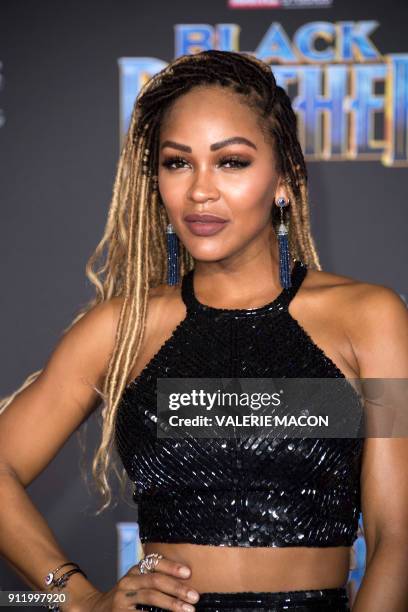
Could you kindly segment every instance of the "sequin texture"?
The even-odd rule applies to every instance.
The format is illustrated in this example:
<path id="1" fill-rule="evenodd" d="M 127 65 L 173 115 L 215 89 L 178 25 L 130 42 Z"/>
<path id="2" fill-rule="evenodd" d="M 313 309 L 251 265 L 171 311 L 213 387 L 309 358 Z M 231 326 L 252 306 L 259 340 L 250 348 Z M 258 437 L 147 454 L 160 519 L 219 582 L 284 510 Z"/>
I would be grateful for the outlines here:
<path id="1" fill-rule="evenodd" d="M 225 592 L 221 593 L 211 592 L 201 593 L 199 601 L 195 605 L 195 610 L 203 612 L 242 612 L 250 610 L 257 610 L 257 612 L 282 612 L 287 609 L 296 612 L 350 612 L 349 601 L 345 587 L 335 588 L 278 592 Z M 165 608 L 143 604 L 138 604 L 135 608 L 151 612 L 165 612 Z"/>
<path id="2" fill-rule="evenodd" d="M 289 313 L 288 307 L 307 273 L 307 265 L 297 260 L 291 271 L 292 286 L 283 290 L 275 300 L 256 309 L 220 309 L 201 304 L 194 295 L 193 269 L 182 278 L 182 297 L 186 307 L 186 315 L 135 380 L 126 387 L 118 410 L 115 431 L 116 448 L 134 488 L 133 500 L 138 504 L 141 542 L 186 542 L 221 546 L 264 547 L 307 546 L 350 546 L 356 538 L 360 509 L 360 476 L 363 438 L 337 438 L 318 439 L 306 438 L 268 438 L 249 445 L 244 438 L 183 439 L 157 438 L 156 379 L 168 377 L 210 378 L 227 377 L 291 377 L 346 378 L 342 372 Z M 352 386 L 347 383 L 351 402 L 355 396 Z"/>

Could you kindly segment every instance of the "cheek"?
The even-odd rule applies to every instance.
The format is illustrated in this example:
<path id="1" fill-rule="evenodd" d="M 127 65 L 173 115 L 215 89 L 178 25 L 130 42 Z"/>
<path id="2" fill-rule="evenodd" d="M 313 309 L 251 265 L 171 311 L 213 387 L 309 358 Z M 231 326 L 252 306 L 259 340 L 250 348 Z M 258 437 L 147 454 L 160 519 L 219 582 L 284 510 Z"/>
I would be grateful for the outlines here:
<path id="1" fill-rule="evenodd" d="M 182 185 L 181 181 L 173 181 L 166 179 L 164 175 L 160 176 L 159 172 L 158 179 L 158 189 L 164 205 L 170 214 L 175 215 L 178 211 L 182 209 L 185 195 L 185 191 Z"/>
<path id="2" fill-rule="evenodd" d="M 248 224 L 248 229 L 264 225 L 266 220 L 270 217 L 273 203 L 273 193 L 270 182 L 258 180 L 247 181 L 243 180 L 232 189 L 231 188 L 225 198 L 227 204 L 230 211 L 231 218 L 237 223 L 243 223 Z"/>
<path id="3" fill-rule="evenodd" d="M 266 209 L 270 208 L 273 201 L 273 196 L 276 188 L 277 178 L 271 171 L 270 166 L 265 162 L 260 160 L 244 171 L 237 171 L 236 175 L 231 174 L 222 176 L 219 184 L 220 190 L 227 203 L 233 210 L 238 209 L 261 214 Z"/>

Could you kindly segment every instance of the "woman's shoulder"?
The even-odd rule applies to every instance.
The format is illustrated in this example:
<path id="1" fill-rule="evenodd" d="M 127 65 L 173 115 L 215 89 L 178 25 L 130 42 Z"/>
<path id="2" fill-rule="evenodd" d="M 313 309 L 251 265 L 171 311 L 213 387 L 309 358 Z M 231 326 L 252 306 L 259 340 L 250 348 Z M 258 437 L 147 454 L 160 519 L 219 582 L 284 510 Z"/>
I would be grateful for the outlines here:
<path id="1" fill-rule="evenodd" d="M 318 302 L 326 309 L 335 313 L 342 322 L 347 330 L 353 331 L 356 337 L 365 332 L 371 334 L 375 327 L 381 327 L 387 321 L 392 320 L 397 323 L 405 323 L 407 315 L 407 304 L 401 295 L 391 287 L 381 284 L 374 283 L 348 276 L 320 270 L 309 269 L 305 282 L 305 294 L 309 294 L 309 299 Z"/>
<path id="2" fill-rule="evenodd" d="M 171 286 L 166 283 L 163 283 L 155 287 L 149 289 L 148 298 L 148 316 L 152 317 L 158 321 L 164 318 L 171 324 L 173 319 L 181 318 L 185 312 L 184 304 L 181 295 L 181 290 L 180 285 Z"/>
<path id="3" fill-rule="evenodd" d="M 158 311 L 166 309 L 173 304 L 176 305 L 181 298 L 180 286 L 171 286 L 165 283 L 163 283 L 157 286 L 149 288 L 147 297 L 148 309 Z M 119 314 L 125 300 L 124 296 L 116 296 L 107 300 L 105 307 L 110 308 L 117 312 Z"/>
<path id="4" fill-rule="evenodd" d="M 179 298 L 180 292 L 177 286 L 173 287 L 164 284 L 148 290 L 145 332 L 145 338 L 148 343 L 155 341 L 155 337 L 165 335 L 168 328 L 172 326 L 177 317 L 182 318 L 183 311 L 181 298 Z M 116 340 L 118 324 L 125 299 L 123 295 L 111 297 L 95 305 L 87 311 L 81 320 L 80 326 L 87 338 L 90 334 L 104 339 L 105 353 L 110 355 Z"/>
<path id="5" fill-rule="evenodd" d="M 317 270 L 309 268 L 305 282 L 305 289 L 310 292 L 331 294 L 332 299 L 342 303 L 345 306 L 353 308 L 354 313 L 364 312 L 373 307 L 377 307 L 383 310 L 390 307 L 393 303 L 406 305 L 401 296 L 393 289 L 385 285 L 374 283 L 348 276 L 322 270 Z"/>

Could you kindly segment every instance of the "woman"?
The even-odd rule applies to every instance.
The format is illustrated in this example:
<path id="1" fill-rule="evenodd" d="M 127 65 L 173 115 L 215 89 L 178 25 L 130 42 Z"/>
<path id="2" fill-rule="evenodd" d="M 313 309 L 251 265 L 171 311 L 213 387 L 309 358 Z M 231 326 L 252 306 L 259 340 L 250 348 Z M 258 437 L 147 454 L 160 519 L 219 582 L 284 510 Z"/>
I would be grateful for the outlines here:
<path id="1" fill-rule="evenodd" d="M 51 571 L 46 587 L 57 587 L 60 575 L 71 605 L 60 608 L 79 611 L 158 610 L 349 610 L 346 591 L 351 546 L 356 534 L 358 515 L 362 507 L 367 548 L 367 569 L 352 612 L 397 612 L 408 609 L 408 589 L 406 583 L 408 486 L 404 477 L 408 448 L 405 439 L 293 439 L 258 448 L 220 439 L 193 441 L 156 438 L 156 378 L 176 377 L 408 377 L 408 319 L 405 305 L 393 290 L 322 271 L 310 231 L 305 162 L 296 136 L 296 119 L 287 94 L 277 85 L 269 67 L 249 55 L 213 50 L 177 59 L 146 84 L 137 99 L 120 159 L 106 231 L 86 269 L 98 290 L 96 300 L 76 319 L 55 350 L 43 372 L 34 374 L 17 394 L 5 401 L 0 427 L 4 490 L 11 498 L 1 517 L 3 530 L 8 536 L 2 552 L 33 586 L 44 589 L 42 578 Z M 103 510 L 112 501 L 107 473 L 115 448 L 134 487 L 145 558 L 105 594 L 98 591 L 60 549 L 39 514 L 29 503 L 23 489 L 48 463 L 67 438 L 98 404 L 100 385 L 104 401 L 102 441 L 92 467 L 104 499 Z M 92 268 L 107 246 L 106 262 L 95 272 Z M 11 536 L 15 522 L 25 525 L 19 537 Z M 25 557 L 26 546 L 33 552 L 29 563 Z M 203 215 L 216 216 L 210 223 Z"/>

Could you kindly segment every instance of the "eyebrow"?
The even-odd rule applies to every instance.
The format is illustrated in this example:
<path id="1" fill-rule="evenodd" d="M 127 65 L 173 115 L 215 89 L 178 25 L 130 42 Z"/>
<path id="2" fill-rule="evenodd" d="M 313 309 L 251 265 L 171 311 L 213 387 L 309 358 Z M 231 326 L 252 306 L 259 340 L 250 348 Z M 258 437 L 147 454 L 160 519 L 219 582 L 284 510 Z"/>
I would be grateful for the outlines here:
<path id="1" fill-rule="evenodd" d="M 253 148 L 257 150 L 256 145 L 251 141 L 244 137 L 236 136 L 211 144 L 210 148 L 211 151 L 215 151 L 221 148 L 231 144 L 244 144 Z M 161 144 L 160 149 L 161 150 L 166 147 L 171 147 L 179 150 L 184 152 L 191 153 L 192 151 L 191 147 L 170 140 L 166 140 Z"/>

